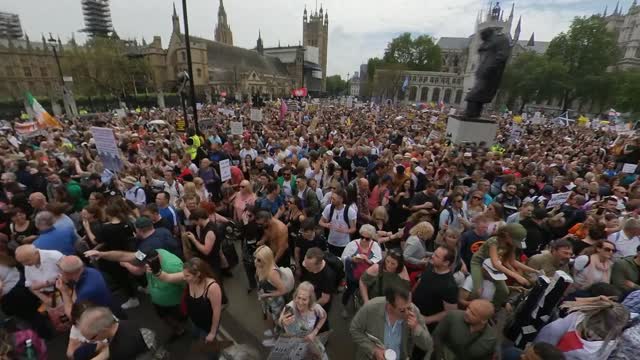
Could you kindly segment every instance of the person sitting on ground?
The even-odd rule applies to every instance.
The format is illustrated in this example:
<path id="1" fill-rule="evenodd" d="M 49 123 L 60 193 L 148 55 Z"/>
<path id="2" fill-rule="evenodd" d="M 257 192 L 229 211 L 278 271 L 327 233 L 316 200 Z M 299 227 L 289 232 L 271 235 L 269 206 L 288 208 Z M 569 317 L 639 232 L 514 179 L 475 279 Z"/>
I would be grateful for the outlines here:
<path id="1" fill-rule="evenodd" d="M 569 262 L 573 254 L 572 245 L 568 240 L 563 239 L 559 239 L 552 242 L 550 246 L 550 251 L 535 255 L 528 260 L 527 265 L 533 269 L 542 271 L 547 277 L 553 277 L 556 271 L 560 270 L 564 272 L 568 275 L 572 275 L 569 268 Z M 535 282 L 535 277 L 533 279 Z"/>
<path id="2" fill-rule="evenodd" d="M 435 350 L 435 356 L 439 357 L 461 359 L 491 359 L 495 351 L 497 340 L 497 336 L 495 331 L 488 323 L 492 318 L 495 312 L 493 305 L 489 300 L 472 300 L 466 310 L 455 310 L 449 311 L 439 323 L 433 334 L 433 338 Z"/>

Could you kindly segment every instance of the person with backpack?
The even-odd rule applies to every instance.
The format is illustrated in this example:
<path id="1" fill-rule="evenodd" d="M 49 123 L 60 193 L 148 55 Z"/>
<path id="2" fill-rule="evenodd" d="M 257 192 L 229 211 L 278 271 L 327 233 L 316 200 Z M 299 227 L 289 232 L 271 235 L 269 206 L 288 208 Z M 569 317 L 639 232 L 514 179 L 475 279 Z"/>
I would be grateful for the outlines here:
<path id="1" fill-rule="evenodd" d="M 292 289 L 288 289 L 283 280 L 283 274 L 285 271 L 277 267 L 272 250 L 268 246 L 264 245 L 258 248 L 254 255 L 254 261 L 258 286 L 258 297 L 261 302 L 266 324 L 268 328 L 264 333 L 265 338 L 262 342 L 263 346 L 268 347 L 274 346 L 276 341 L 274 338 L 279 331 L 276 325 L 284 308 L 285 302 L 284 296 L 288 295 Z"/>
<path id="2" fill-rule="evenodd" d="M 366 224 L 361 226 L 359 233 L 361 235 L 360 239 L 352 240 L 346 247 L 341 257 L 344 262 L 347 284 L 345 291 L 343 292 L 342 301 L 344 308 L 341 314 L 343 318 L 347 318 L 348 314 L 346 308 L 347 304 L 354 293 L 358 290 L 360 278 L 363 274 L 370 266 L 379 262 L 382 258 L 380 245 L 376 241 L 376 229 L 372 225 Z"/>
<path id="3" fill-rule="evenodd" d="M 320 215 L 320 203 L 318 199 L 317 194 L 312 189 L 307 186 L 307 179 L 305 176 L 301 175 L 296 178 L 297 189 L 298 191 L 297 195 L 302 201 L 302 207 L 304 211 L 309 218 L 319 219 Z"/>
<path id="4" fill-rule="evenodd" d="M 147 204 L 147 200 L 145 191 L 142 187 L 138 185 L 138 181 L 135 177 L 131 176 L 127 176 L 119 181 L 124 185 L 124 193 L 125 199 L 133 202 L 136 206 L 141 207 Z"/>
<path id="5" fill-rule="evenodd" d="M 326 206 L 322 213 L 319 223 L 321 227 L 328 229 L 328 248 L 331 253 L 339 257 L 341 256 L 345 248 L 351 239 L 350 236 L 356 232 L 357 211 L 354 207 L 350 207 L 345 204 L 346 196 L 346 192 L 341 189 L 335 191 L 332 195 L 331 204 Z"/>

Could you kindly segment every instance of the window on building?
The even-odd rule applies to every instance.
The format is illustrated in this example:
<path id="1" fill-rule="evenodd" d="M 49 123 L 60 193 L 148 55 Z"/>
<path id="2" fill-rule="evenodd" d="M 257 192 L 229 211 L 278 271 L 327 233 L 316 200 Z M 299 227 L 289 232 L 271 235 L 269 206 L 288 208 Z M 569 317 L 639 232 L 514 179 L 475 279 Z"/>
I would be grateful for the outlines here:
<path id="1" fill-rule="evenodd" d="M 197 77 L 200 78 L 202 77 L 202 71 L 199 67 L 196 71 L 197 73 Z"/>
<path id="2" fill-rule="evenodd" d="M 13 68 L 9 66 L 7 66 L 6 69 L 6 76 L 14 76 Z"/>
<path id="3" fill-rule="evenodd" d="M 640 58 L 640 48 L 637 48 L 636 51 L 635 56 L 636 58 Z"/>
<path id="4" fill-rule="evenodd" d="M 456 93 L 455 100 L 455 104 L 460 104 L 462 100 L 462 96 L 463 92 L 462 90 L 457 90 Z"/>
<path id="5" fill-rule="evenodd" d="M 181 54 L 181 59 L 182 61 L 186 61 L 186 54 L 183 50 L 180 54 Z"/>
<path id="6" fill-rule="evenodd" d="M 440 101 L 439 100 L 440 94 L 440 88 L 434 88 L 433 91 L 432 97 L 431 101 L 436 102 Z"/>
<path id="7" fill-rule="evenodd" d="M 446 89 L 444 93 L 443 103 L 449 104 L 451 100 L 451 97 L 452 93 L 451 89 Z"/>
<path id="8" fill-rule="evenodd" d="M 32 75 L 31 69 L 28 67 L 23 67 L 24 75 L 27 77 L 31 77 Z"/>
<path id="9" fill-rule="evenodd" d="M 48 76 L 48 72 L 46 67 L 42 67 L 41 66 L 40 71 L 42 77 L 46 77 Z"/>
<path id="10" fill-rule="evenodd" d="M 423 102 L 428 102 L 428 98 L 429 88 L 427 87 L 423 87 L 421 90 L 421 94 L 420 101 Z"/>

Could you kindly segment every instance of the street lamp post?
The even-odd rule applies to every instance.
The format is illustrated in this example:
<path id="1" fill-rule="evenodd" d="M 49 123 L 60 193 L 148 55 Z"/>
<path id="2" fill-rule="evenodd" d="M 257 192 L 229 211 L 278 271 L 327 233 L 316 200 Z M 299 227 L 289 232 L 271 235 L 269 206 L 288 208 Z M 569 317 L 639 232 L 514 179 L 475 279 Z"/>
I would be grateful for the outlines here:
<path id="1" fill-rule="evenodd" d="M 72 114 L 70 106 L 68 102 L 67 95 L 67 90 L 65 85 L 64 78 L 62 70 L 61 65 L 57 51 L 56 46 L 57 41 L 53 37 L 51 33 L 49 39 L 47 40 L 50 44 L 53 51 L 54 56 L 57 66 L 59 74 L 61 84 L 62 94 L 63 105 L 65 109 L 65 112 L 68 116 Z"/>
<path id="2" fill-rule="evenodd" d="M 191 95 L 191 105 L 193 109 L 193 116 L 195 131 L 199 133 L 197 108 L 195 94 L 195 89 L 193 73 L 192 61 L 190 40 L 188 24 L 187 5 L 187 0 L 182 0 L 183 13 L 183 17 L 185 32 L 184 31 L 185 38 L 186 48 L 188 67 L 188 71 L 190 87 Z"/>

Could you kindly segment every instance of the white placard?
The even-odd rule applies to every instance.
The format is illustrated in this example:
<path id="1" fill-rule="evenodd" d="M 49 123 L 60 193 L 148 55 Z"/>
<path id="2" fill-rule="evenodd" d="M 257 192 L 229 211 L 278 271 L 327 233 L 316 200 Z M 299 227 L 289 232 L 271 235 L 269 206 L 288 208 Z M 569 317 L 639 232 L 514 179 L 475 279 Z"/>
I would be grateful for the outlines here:
<path id="1" fill-rule="evenodd" d="M 239 121 L 232 121 L 230 122 L 231 134 L 234 135 L 242 135 L 243 131 L 243 123 Z"/>
<path id="2" fill-rule="evenodd" d="M 571 194 L 570 190 L 569 192 L 568 192 L 553 194 L 551 198 L 548 202 L 546 207 L 548 208 L 552 208 L 563 204 L 567 201 Z"/>
<path id="3" fill-rule="evenodd" d="M 196 103 L 196 108 L 197 110 L 201 110 L 203 108 L 203 104 L 201 103 Z"/>
<path id="4" fill-rule="evenodd" d="M 113 171 L 119 171 L 123 165 L 120 155 L 119 148 L 112 129 L 99 127 L 91 127 L 90 130 L 94 138 L 97 151 L 105 167 L 106 168 Z"/>
<path id="5" fill-rule="evenodd" d="M 21 143 L 15 136 L 12 135 L 8 137 L 8 142 L 16 148 L 20 148 L 19 147 Z"/>
<path id="6" fill-rule="evenodd" d="M 430 121 L 431 124 L 433 124 L 437 123 L 438 119 L 436 116 L 431 116 Z"/>
<path id="7" fill-rule="evenodd" d="M 250 117 L 252 121 L 258 122 L 262 122 L 263 116 L 263 114 L 262 109 L 251 109 L 251 113 Z"/>
<path id="8" fill-rule="evenodd" d="M 456 110 L 455 108 L 451 108 L 449 111 L 448 115 L 452 116 L 456 114 Z"/>
<path id="9" fill-rule="evenodd" d="M 218 112 L 224 115 L 229 116 L 233 116 L 235 115 L 235 111 L 231 109 L 218 109 Z"/>
<path id="10" fill-rule="evenodd" d="M 434 140 L 438 140 L 440 139 L 442 135 L 439 131 L 433 130 L 432 130 L 429 135 L 427 139 L 427 142 Z"/>
<path id="11" fill-rule="evenodd" d="M 124 109 L 120 108 L 118 109 L 116 109 L 116 115 L 118 119 L 122 119 L 126 117 L 126 113 Z"/>
<path id="12" fill-rule="evenodd" d="M 348 108 L 352 108 L 353 106 L 353 97 L 349 96 L 348 98 L 347 96 L 346 103 L 346 107 Z"/>
<path id="13" fill-rule="evenodd" d="M 621 172 L 624 173 L 632 174 L 635 173 L 638 166 L 637 164 L 624 163 L 623 167 Z"/>
<path id="14" fill-rule="evenodd" d="M 230 179 L 231 179 L 230 163 L 228 159 L 224 159 L 219 162 L 220 173 L 221 181 L 226 181 Z"/>

